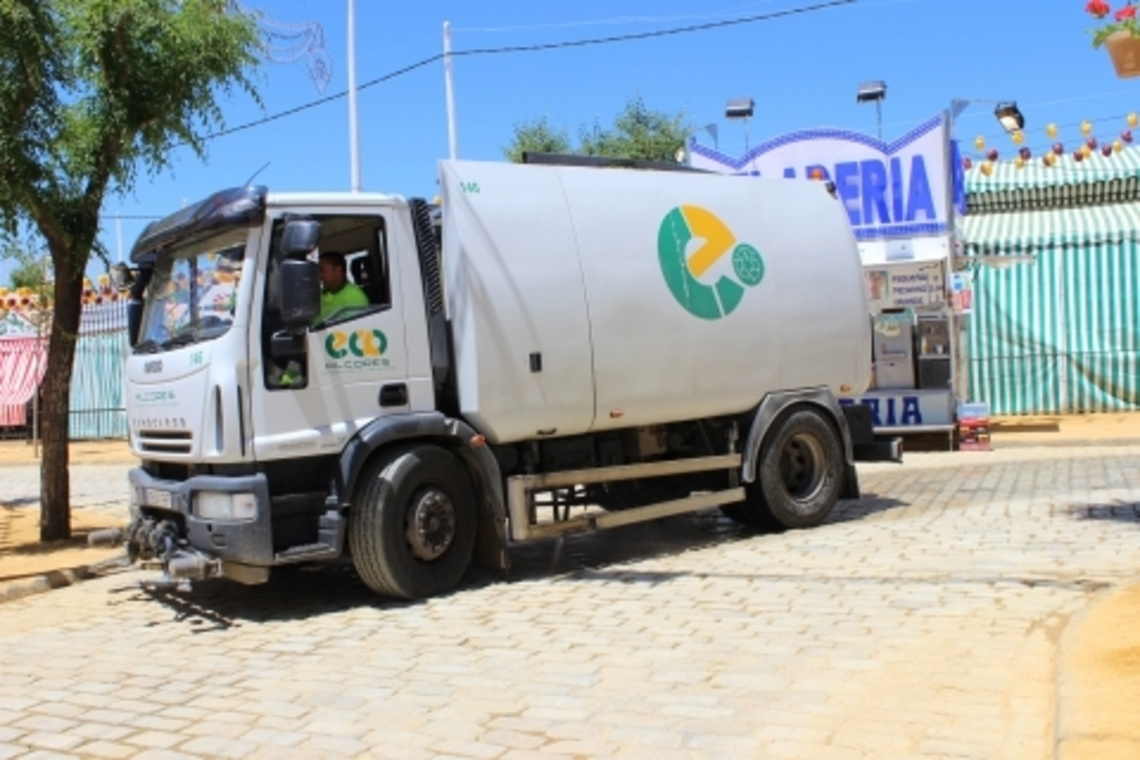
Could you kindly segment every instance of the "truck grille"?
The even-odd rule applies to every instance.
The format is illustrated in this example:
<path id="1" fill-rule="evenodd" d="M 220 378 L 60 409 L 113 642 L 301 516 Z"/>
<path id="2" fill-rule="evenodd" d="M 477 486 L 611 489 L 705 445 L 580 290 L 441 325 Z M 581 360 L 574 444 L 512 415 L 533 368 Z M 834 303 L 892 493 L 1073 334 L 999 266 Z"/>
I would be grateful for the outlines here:
<path id="1" fill-rule="evenodd" d="M 193 441 L 193 435 L 191 431 L 166 430 L 149 430 L 143 429 L 135 432 L 139 449 L 144 452 L 170 454 L 191 454 Z"/>

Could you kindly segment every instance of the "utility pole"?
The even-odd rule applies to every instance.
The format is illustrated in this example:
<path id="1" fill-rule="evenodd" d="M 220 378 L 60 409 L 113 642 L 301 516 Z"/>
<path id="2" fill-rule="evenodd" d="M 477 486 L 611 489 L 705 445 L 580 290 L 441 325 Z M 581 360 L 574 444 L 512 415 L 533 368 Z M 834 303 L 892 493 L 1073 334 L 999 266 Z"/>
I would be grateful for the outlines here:
<path id="1" fill-rule="evenodd" d="M 118 262 L 123 264 L 123 250 L 122 227 L 121 223 L 122 219 L 121 209 L 116 215 L 116 228 L 117 240 Z"/>
<path id="2" fill-rule="evenodd" d="M 349 136 L 351 175 L 351 192 L 361 192 L 361 177 L 359 147 L 357 100 L 355 39 L 355 0 L 347 0 L 347 46 L 349 125 Z"/>
<path id="3" fill-rule="evenodd" d="M 451 50 L 451 30 L 449 21 L 444 21 L 443 26 L 443 49 L 448 127 L 449 157 L 453 160 L 458 159 L 457 134 L 456 121 L 453 86 L 452 59 Z"/>

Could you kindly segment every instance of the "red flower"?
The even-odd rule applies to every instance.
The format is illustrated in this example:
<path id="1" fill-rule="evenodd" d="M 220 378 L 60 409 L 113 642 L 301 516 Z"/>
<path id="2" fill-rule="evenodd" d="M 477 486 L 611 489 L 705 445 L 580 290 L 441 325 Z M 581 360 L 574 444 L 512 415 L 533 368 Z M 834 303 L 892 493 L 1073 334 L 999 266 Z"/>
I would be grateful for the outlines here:
<path id="1" fill-rule="evenodd" d="M 1111 10 L 1110 6 L 1102 0 L 1089 0 L 1086 6 L 1086 11 L 1098 18 L 1102 18 L 1109 14 Z"/>
<path id="2" fill-rule="evenodd" d="M 1126 5 L 1126 6 L 1117 11 L 1114 18 L 1119 22 L 1128 19 L 1134 19 L 1136 16 L 1136 7 L 1132 5 Z"/>

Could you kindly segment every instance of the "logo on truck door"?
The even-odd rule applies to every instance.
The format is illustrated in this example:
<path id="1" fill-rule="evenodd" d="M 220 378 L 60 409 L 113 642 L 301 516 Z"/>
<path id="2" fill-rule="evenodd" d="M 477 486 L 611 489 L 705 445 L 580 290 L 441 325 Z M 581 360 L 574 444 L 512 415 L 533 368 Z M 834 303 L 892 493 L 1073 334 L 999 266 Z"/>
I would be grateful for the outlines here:
<path id="1" fill-rule="evenodd" d="M 666 216 L 659 229 L 658 247 L 659 261 L 667 285 L 679 304 L 696 317 L 714 321 L 731 314 L 743 300 L 745 288 L 755 286 L 763 280 L 765 269 L 763 259 L 757 249 L 751 245 L 737 242 L 732 232 L 719 217 L 702 207 L 685 205 L 674 208 Z M 696 239 L 697 246 L 690 245 Z"/>
<path id="2" fill-rule="evenodd" d="M 325 354 L 325 369 L 330 370 L 350 371 L 389 367 L 390 363 L 388 359 L 383 357 L 388 347 L 388 339 L 381 330 L 359 330 L 351 332 L 332 331 L 324 342 Z"/>

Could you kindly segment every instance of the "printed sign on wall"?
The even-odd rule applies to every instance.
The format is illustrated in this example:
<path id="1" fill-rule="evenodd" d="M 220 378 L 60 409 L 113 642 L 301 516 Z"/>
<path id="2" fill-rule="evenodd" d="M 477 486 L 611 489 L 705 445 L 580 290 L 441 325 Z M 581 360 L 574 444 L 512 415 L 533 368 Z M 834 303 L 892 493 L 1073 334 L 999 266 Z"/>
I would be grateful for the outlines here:
<path id="1" fill-rule="evenodd" d="M 906 264 L 894 264 L 878 267 L 869 267 L 864 270 L 868 288 L 868 299 L 872 313 L 877 313 L 883 309 L 902 308 L 918 308 L 943 305 L 945 298 L 945 283 L 942 261 Z"/>
<path id="2" fill-rule="evenodd" d="M 816 129 L 787 134 L 760 144 L 739 159 L 733 159 L 690 139 L 690 162 L 693 167 L 717 172 L 761 177 L 818 179 L 834 181 L 839 199 L 844 204 L 858 240 L 892 237 L 910 237 L 947 234 L 948 230 L 948 176 L 946 130 L 942 115 L 924 123 L 894 142 L 886 143 L 866 135 L 839 129 Z"/>

